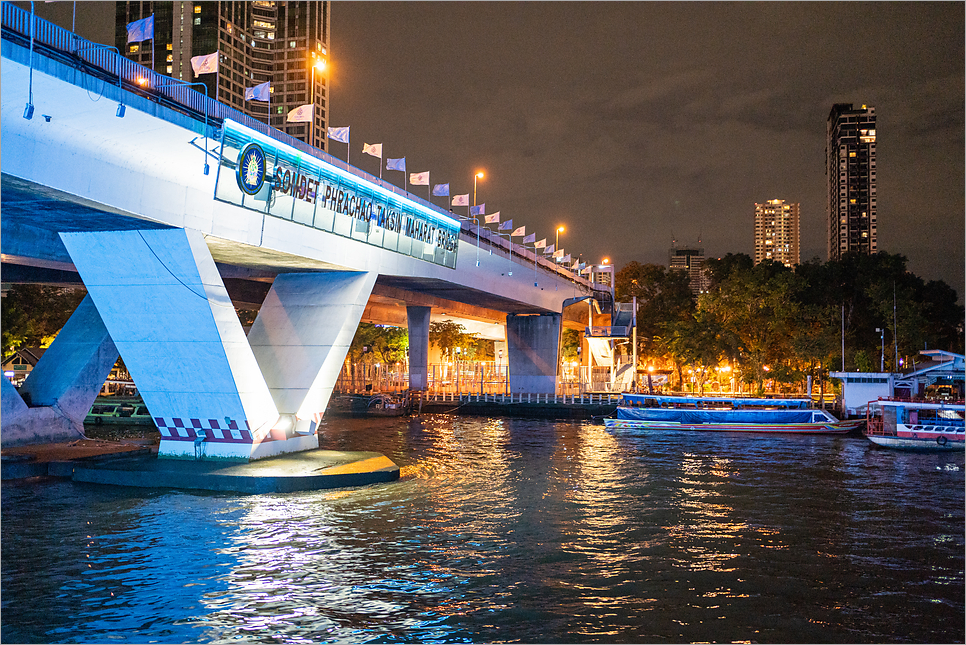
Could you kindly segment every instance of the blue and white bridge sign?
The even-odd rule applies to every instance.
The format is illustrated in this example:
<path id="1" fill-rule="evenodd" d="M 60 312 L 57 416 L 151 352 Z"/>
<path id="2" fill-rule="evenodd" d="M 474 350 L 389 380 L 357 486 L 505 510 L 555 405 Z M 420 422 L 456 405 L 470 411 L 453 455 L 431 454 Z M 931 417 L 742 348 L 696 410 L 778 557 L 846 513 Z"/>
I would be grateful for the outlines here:
<path id="1" fill-rule="evenodd" d="M 450 268 L 456 267 L 460 225 L 458 221 L 388 190 L 231 120 L 226 119 L 223 126 L 221 152 L 215 190 L 215 199 L 353 239 Z"/>

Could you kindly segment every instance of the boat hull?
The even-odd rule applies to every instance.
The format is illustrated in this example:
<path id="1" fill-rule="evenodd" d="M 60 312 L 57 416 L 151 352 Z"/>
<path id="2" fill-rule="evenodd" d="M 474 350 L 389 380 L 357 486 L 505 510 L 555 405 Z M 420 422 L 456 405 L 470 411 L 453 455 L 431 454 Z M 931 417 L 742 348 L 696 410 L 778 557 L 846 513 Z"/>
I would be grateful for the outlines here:
<path id="1" fill-rule="evenodd" d="M 944 442 L 939 438 L 923 438 L 903 437 L 887 435 L 870 435 L 865 435 L 873 444 L 887 448 L 910 451 L 930 452 L 951 451 L 966 451 L 966 441 L 959 439 L 948 439 Z"/>
<path id="2" fill-rule="evenodd" d="M 846 434 L 861 426 L 862 421 L 846 421 L 823 423 L 761 424 L 721 423 L 684 423 L 674 422 L 608 418 L 604 420 L 606 427 L 614 429 L 684 430 L 703 431 L 738 432 L 765 433 L 798 434 Z"/>

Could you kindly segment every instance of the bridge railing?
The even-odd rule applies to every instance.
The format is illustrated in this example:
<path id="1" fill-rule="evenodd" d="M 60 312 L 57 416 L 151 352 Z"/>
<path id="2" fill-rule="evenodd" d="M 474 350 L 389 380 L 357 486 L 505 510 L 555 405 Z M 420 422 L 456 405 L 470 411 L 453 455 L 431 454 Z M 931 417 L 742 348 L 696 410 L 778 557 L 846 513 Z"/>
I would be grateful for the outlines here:
<path id="1" fill-rule="evenodd" d="M 389 191 L 447 216 L 461 220 L 461 228 L 467 235 L 494 247 L 498 247 L 526 262 L 534 263 L 534 253 L 481 226 L 473 218 L 463 218 L 393 184 L 350 165 L 313 146 L 212 98 L 168 76 L 160 74 L 121 55 L 115 47 L 92 42 L 37 16 L 33 16 L 33 43 L 36 50 L 53 51 L 82 61 L 89 66 L 115 79 L 117 85 L 153 100 L 161 98 L 193 113 L 198 118 L 204 117 L 215 128 L 225 119 L 231 119 L 274 139 L 344 170 L 369 183 L 378 185 Z M 4 0 L 0 9 L 0 20 L 5 38 L 11 36 L 29 46 L 31 38 L 31 13 Z M 593 284 L 577 273 L 541 257 L 536 260 L 538 267 L 589 287 Z"/>

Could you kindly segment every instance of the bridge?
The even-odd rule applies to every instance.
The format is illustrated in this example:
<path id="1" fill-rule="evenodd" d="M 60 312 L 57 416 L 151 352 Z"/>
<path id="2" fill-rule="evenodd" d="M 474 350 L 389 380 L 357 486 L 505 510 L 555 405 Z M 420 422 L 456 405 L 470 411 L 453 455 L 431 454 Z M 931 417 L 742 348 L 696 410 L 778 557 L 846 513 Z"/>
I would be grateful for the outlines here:
<path id="1" fill-rule="evenodd" d="M 114 48 L 89 42 L 22 11 L 3 2 L 0 188 L 2 192 L 2 268 L 4 281 L 84 285 L 88 294 L 19 391 L 2 378 L 2 439 L 9 444 L 74 436 L 118 356 L 122 357 L 162 435 L 161 457 L 249 460 L 317 447 L 316 430 L 360 320 L 408 327 L 410 388 L 426 388 L 430 317 L 446 314 L 507 341 L 510 392 L 555 392 L 561 327 L 601 324 L 584 301 L 610 301 L 611 292 L 515 243 L 194 91 L 191 87 L 122 58 Z M 246 336 L 234 306 L 258 306 L 259 314 Z"/>

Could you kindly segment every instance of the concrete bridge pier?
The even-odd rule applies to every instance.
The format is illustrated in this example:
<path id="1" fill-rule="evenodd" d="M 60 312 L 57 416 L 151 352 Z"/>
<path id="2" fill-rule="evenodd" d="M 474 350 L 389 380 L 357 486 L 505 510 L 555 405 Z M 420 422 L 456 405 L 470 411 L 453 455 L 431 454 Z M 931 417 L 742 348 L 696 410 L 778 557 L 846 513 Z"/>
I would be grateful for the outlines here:
<path id="1" fill-rule="evenodd" d="M 431 307 L 425 306 L 407 306 L 407 317 L 409 352 L 409 384 L 411 389 L 423 391 L 428 388 L 428 367 L 429 335 L 431 311 Z"/>
<path id="2" fill-rule="evenodd" d="M 275 403 L 285 423 L 290 424 L 294 430 L 293 438 L 302 437 L 307 449 L 317 447 L 316 428 L 328 403 L 375 282 L 376 274 L 369 272 L 323 272 L 317 273 L 279 275 L 275 280 L 248 335 L 248 340 Z"/>
<path id="3" fill-rule="evenodd" d="M 28 377 L 18 393 L 6 378 L 2 378 L 2 424 L 0 435 L 4 446 L 75 439 L 83 435 L 83 423 L 98 393 L 118 358 L 118 352 L 89 295 L 83 300 Z"/>
<path id="4" fill-rule="evenodd" d="M 507 314 L 506 331 L 508 351 L 508 375 L 510 393 L 556 393 L 562 314 L 517 315 Z"/>
<path id="5" fill-rule="evenodd" d="M 157 230 L 62 233 L 61 238 L 92 299 L 162 435 L 159 457 L 243 460 L 300 449 L 288 441 L 287 433 L 273 429 L 280 415 L 200 231 L 167 229 Z"/>

